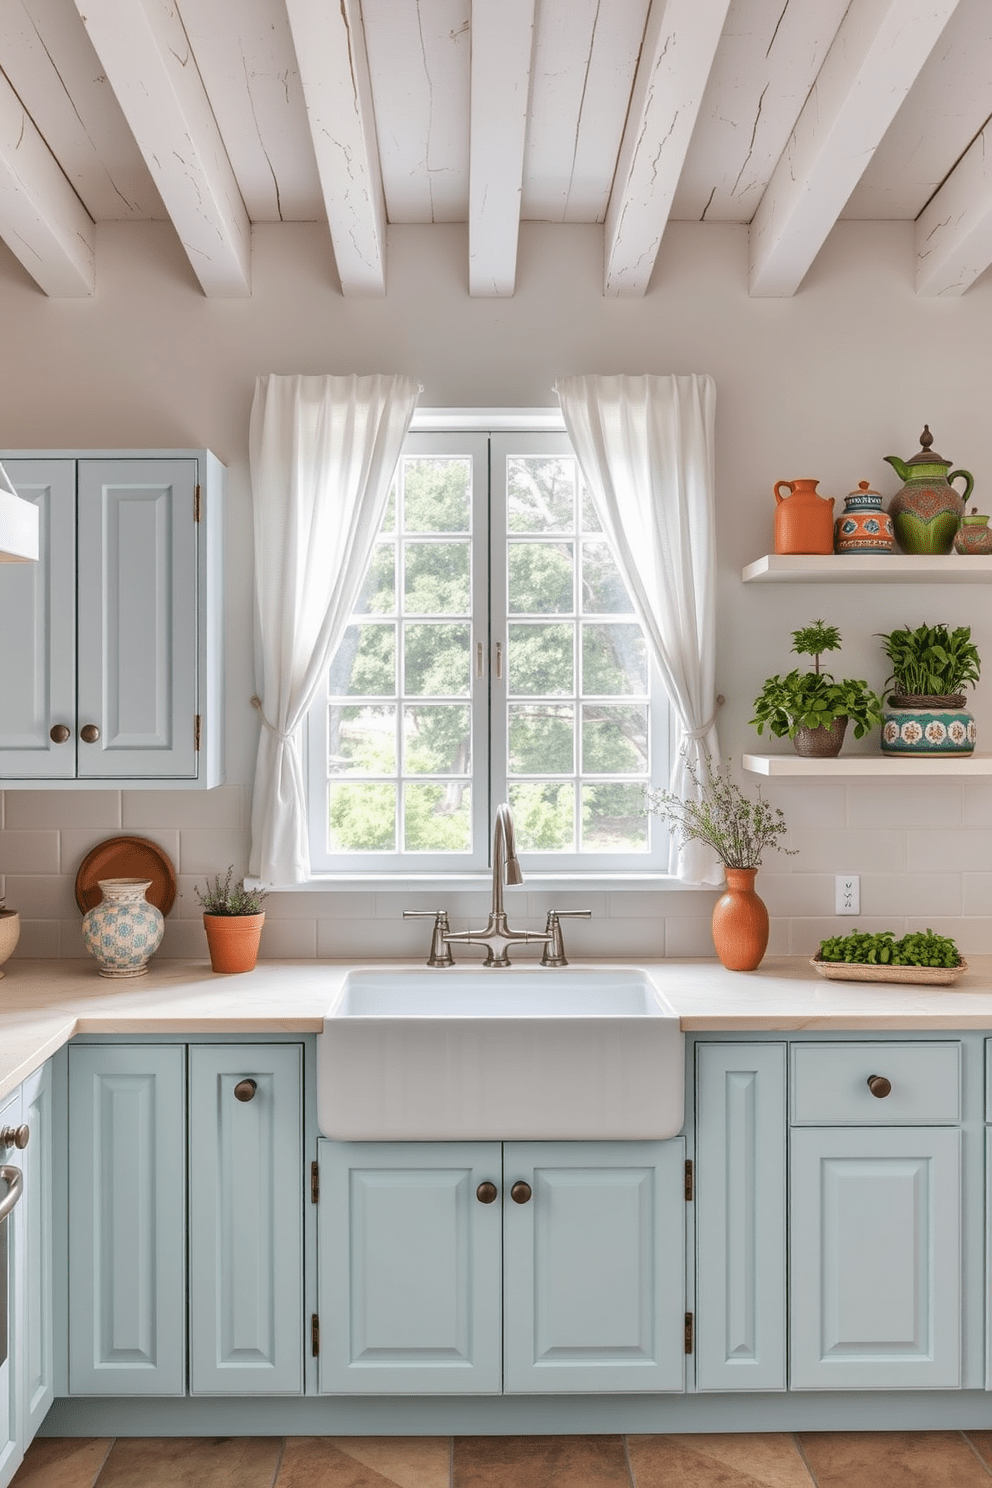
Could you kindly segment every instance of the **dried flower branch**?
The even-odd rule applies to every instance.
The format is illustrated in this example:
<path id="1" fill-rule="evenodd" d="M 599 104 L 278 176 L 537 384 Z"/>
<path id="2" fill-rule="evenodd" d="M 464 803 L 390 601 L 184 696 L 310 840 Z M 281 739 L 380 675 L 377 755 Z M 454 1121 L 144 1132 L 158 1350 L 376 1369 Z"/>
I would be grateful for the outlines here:
<path id="1" fill-rule="evenodd" d="M 781 808 L 771 806 L 761 796 L 759 788 L 755 800 L 748 799 L 731 778 L 729 764 L 721 770 L 715 770 L 710 755 L 705 755 L 706 779 L 702 783 L 691 765 L 687 766 L 688 773 L 699 793 L 699 799 L 685 799 L 667 790 L 647 791 L 648 809 L 663 818 L 671 832 L 678 837 L 680 846 L 696 839 L 711 847 L 725 865 L 732 868 L 748 868 L 761 866 L 763 853 L 770 848 L 794 856 L 798 850 L 787 848 L 779 839 L 787 833 L 787 825 Z"/>

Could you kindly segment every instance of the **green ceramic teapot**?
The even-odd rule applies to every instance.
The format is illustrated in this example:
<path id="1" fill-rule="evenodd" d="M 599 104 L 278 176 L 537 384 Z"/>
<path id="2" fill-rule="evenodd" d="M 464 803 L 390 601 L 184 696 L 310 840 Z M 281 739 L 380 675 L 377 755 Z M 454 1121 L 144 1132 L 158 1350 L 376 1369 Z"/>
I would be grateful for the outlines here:
<path id="1" fill-rule="evenodd" d="M 933 437 L 926 424 L 920 439 L 921 451 L 907 462 L 893 455 L 884 457 L 905 484 L 892 500 L 888 509 L 892 519 L 896 540 L 903 551 L 912 554 L 949 554 L 974 483 L 972 474 L 962 468 L 947 474 L 951 463 L 932 451 Z M 961 476 L 967 482 L 962 496 L 950 483 Z"/>

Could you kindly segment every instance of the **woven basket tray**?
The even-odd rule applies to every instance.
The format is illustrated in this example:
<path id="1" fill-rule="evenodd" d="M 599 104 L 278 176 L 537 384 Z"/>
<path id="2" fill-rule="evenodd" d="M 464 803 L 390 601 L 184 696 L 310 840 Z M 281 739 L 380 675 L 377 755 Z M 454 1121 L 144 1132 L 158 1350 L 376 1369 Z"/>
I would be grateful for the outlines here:
<path id="1" fill-rule="evenodd" d="M 861 963 L 833 962 L 822 961 L 817 955 L 809 962 L 819 974 L 826 979 L 850 981 L 904 983 L 937 986 L 952 985 L 968 970 L 968 963 L 962 959 L 955 967 L 931 967 L 900 965 L 873 965 Z"/>

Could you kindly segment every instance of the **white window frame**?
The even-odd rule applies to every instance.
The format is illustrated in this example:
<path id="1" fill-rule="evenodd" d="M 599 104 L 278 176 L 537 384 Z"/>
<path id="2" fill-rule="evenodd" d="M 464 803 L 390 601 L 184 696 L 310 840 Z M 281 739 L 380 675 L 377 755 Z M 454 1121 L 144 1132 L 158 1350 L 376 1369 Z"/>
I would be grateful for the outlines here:
<path id="1" fill-rule="evenodd" d="M 495 521 L 487 503 L 488 533 L 479 552 L 478 501 L 473 504 L 473 575 L 477 580 L 473 597 L 471 646 L 473 731 L 472 790 L 473 849 L 472 853 L 352 854 L 326 858 L 312 847 L 322 829 L 327 777 L 326 702 L 319 696 L 304 729 L 311 841 L 314 867 L 311 886 L 363 889 L 405 885 L 455 889 L 489 881 L 492 815 L 500 801 L 507 799 L 506 738 L 506 667 L 497 679 L 494 650 L 499 639 L 505 651 L 508 616 L 496 613 L 498 596 L 505 607 L 506 510 Z M 648 852 L 622 855 L 566 853 L 517 851 L 528 881 L 544 887 L 653 887 L 674 882 L 667 872 L 668 833 L 660 819 L 650 815 Z M 436 439 L 416 441 L 427 452 L 458 454 L 444 436 L 476 435 L 493 440 L 493 449 L 508 453 L 505 435 L 521 454 L 537 453 L 549 446 L 539 435 L 565 435 L 560 409 L 516 409 L 417 410 L 409 433 L 435 435 Z M 671 713 L 657 667 L 650 661 L 651 729 L 651 784 L 667 783 L 674 736 Z M 486 659 L 482 678 L 476 666 L 477 646 L 481 641 Z M 489 471 L 489 493 L 497 489 L 494 473 Z"/>

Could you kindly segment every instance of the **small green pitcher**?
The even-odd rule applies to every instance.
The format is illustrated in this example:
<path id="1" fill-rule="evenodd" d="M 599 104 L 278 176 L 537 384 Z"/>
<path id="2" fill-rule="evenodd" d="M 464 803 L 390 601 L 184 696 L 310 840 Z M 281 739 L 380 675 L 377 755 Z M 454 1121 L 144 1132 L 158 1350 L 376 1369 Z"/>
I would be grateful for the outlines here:
<path id="1" fill-rule="evenodd" d="M 910 554 L 949 554 L 974 483 L 971 473 L 961 468 L 948 474 L 951 462 L 932 451 L 933 436 L 926 424 L 920 439 L 921 451 L 907 462 L 893 455 L 883 457 L 906 483 L 892 500 L 888 509 L 892 519 L 896 540 L 903 551 Z M 961 476 L 967 482 L 962 496 L 950 483 Z"/>

